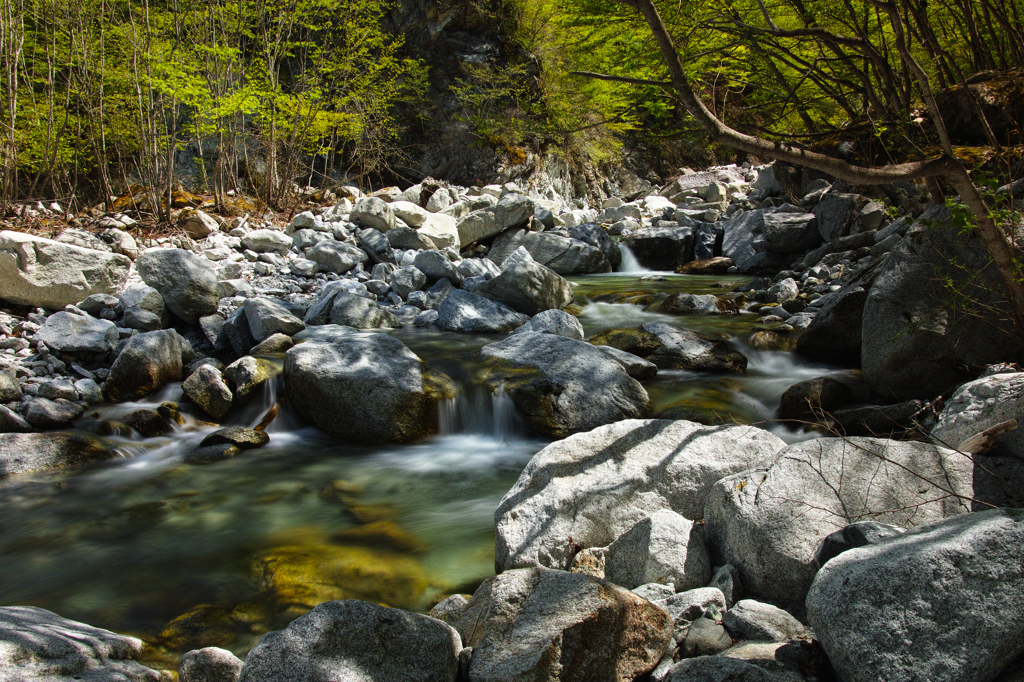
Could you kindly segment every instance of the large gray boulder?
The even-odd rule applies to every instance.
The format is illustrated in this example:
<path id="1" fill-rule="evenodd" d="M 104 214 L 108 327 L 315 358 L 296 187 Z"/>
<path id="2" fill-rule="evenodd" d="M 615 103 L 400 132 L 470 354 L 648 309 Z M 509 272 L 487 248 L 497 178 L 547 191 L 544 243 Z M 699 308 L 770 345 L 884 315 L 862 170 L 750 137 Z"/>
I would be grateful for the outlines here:
<path id="1" fill-rule="evenodd" d="M 605 576 L 609 581 L 630 589 L 649 583 L 671 584 L 677 592 L 704 587 L 711 578 L 711 567 L 704 541 L 704 528 L 673 511 L 667 509 L 656 512 L 639 522 L 609 545 L 606 560 Z"/>
<path id="2" fill-rule="evenodd" d="M 107 448 L 99 441 L 92 437 L 79 434 L 59 432 L 47 433 L 0 433 L 0 477 L 20 473 L 57 468 L 109 459 L 117 457 L 117 453 Z"/>
<path id="3" fill-rule="evenodd" d="M 622 244 L 628 247 L 643 267 L 656 270 L 670 271 L 694 259 L 694 230 L 690 227 L 658 227 L 638 230 L 623 239 Z"/>
<path id="4" fill-rule="evenodd" d="M 589 244 L 599 249 L 604 255 L 614 270 L 621 264 L 621 253 L 616 242 L 612 240 L 605 229 L 596 223 L 583 223 L 570 229 L 569 233 L 572 238 Z"/>
<path id="5" fill-rule="evenodd" d="M 591 343 L 598 345 L 607 345 L 643 358 L 653 363 L 660 369 L 680 369 L 684 370 L 743 373 L 747 366 L 747 359 L 726 342 L 707 335 L 680 329 L 667 323 L 653 322 L 634 328 L 613 328 L 605 330 L 591 338 Z"/>
<path id="6" fill-rule="evenodd" d="M 630 420 L 604 426 L 549 445 L 534 456 L 500 504 L 495 514 L 496 532 L 496 569 L 539 565 L 563 569 L 574 553 L 573 547 L 604 547 L 651 514 L 669 509 L 693 521 L 703 518 L 706 496 L 714 484 L 725 476 L 764 464 L 786 445 L 781 439 L 761 429 L 735 426 L 704 426 L 688 421 L 650 420 Z"/>
<path id="7" fill-rule="evenodd" d="M 976 377 L 975 368 L 1020 357 L 1020 339 L 1016 335 L 1008 313 L 996 313 L 992 310 L 1008 310 L 1002 283 L 987 253 L 974 236 L 962 236 L 950 225 L 950 209 L 935 206 L 926 211 L 881 266 L 864 305 L 861 364 L 866 382 L 875 393 L 894 399 L 932 398 Z"/>
<path id="8" fill-rule="evenodd" d="M 447 279 L 453 286 L 458 286 L 465 280 L 455 265 L 444 253 L 436 250 L 425 250 L 416 254 L 413 265 L 425 275 L 428 281 L 432 284 L 441 279 Z"/>
<path id="9" fill-rule="evenodd" d="M 41 608 L 26 606 L 0 607 L 0 680 L 15 682 L 30 680 L 44 680 L 48 682 L 79 680 L 86 682 L 162 682 L 166 677 L 134 661 L 142 654 L 144 643 L 140 640 L 67 619 Z"/>
<path id="10" fill-rule="evenodd" d="M 304 322 L 294 315 L 280 302 L 262 298 L 247 298 L 243 305 L 250 332 L 254 340 L 258 343 L 277 333 L 291 336 L 301 331 L 305 328 Z"/>
<path id="11" fill-rule="evenodd" d="M 119 339 L 116 324 L 107 320 L 97 319 L 85 314 L 77 314 L 60 311 L 49 316 L 36 334 L 36 340 L 42 342 L 52 351 L 76 354 L 105 355 L 113 351 Z"/>
<path id="12" fill-rule="evenodd" d="M 477 287 L 475 292 L 503 303 L 521 313 L 531 316 L 546 310 L 563 308 L 573 302 L 572 288 L 564 278 L 548 268 L 536 262 L 524 260 L 507 267 L 501 274 Z"/>
<path id="13" fill-rule="evenodd" d="M 438 425 L 438 400 L 454 397 L 454 386 L 445 375 L 428 370 L 420 359 L 400 341 L 385 334 L 353 333 L 335 338 L 330 342 L 309 341 L 295 346 L 286 353 L 284 373 L 286 392 L 296 410 L 315 426 L 332 435 L 353 442 L 371 444 L 414 441 L 435 433 Z"/>
<path id="14" fill-rule="evenodd" d="M 202 365 L 197 369 L 183 382 L 182 387 L 184 394 L 206 413 L 218 420 L 222 419 L 230 410 L 233 404 L 233 395 L 219 370 L 210 365 Z"/>
<path id="15" fill-rule="evenodd" d="M 364 197 L 357 200 L 350 215 L 350 220 L 358 225 L 386 232 L 396 227 L 395 215 L 389 205 L 381 199 L 376 197 Z"/>
<path id="16" fill-rule="evenodd" d="M 281 255 L 287 254 L 293 246 L 293 239 L 283 232 L 270 229 L 259 229 L 247 233 L 241 239 L 241 245 L 246 249 L 259 253 L 277 253 Z"/>
<path id="17" fill-rule="evenodd" d="M 582 325 L 576 317 L 562 310 L 556 310 L 552 309 L 539 313 L 531 318 L 522 326 L 511 333 L 516 334 L 534 332 L 548 333 L 583 341 L 585 334 Z"/>
<path id="18" fill-rule="evenodd" d="M 123 311 L 122 326 L 142 331 L 153 331 L 169 326 L 169 313 L 161 295 L 156 289 L 144 284 L 134 284 L 125 288 L 118 299 Z"/>
<path id="19" fill-rule="evenodd" d="M 459 654 L 463 646 L 459 635 L 450 625 L 430 617 L 356 600 L 322 602 L 311 611 L 295 620 L 284 630 L 269 633 L 248 653 L 238 682 L 281 682 L 285 680 L 302 682 L 454 682 L 459 669 Z"/>
<path id="20" fill-rule="evenodd" d="M 375 302 L 347 291 L 339 291 L 334 297 L 329 319 L 331 324 L 352 327 L 358 329 L 396 328 L 401 326 L 395 315 L 383 309 Z"/>
<path id="21" fill-rule="evenodd" d="M 119 294 L 128 276 L 132 261 L 125 256 L 108 252 L 84 248 L 19 232 L 0 231 L 0 298 L 15 304 L 59 310 L 70 304 L 74 304 L 94 294 Z"/>
<path id="22" fill-rule="evenodd" d="M 461 242 L 456 219 L 451 216 L 438 213 L 431 213 L 426 218 L 418 231 L 420 235 L 428 239 L 440 250 L 448 247 L 460 248 Z"/>
<path id="23" fill-rule="evenodd" d="M 824 296 L 821 300 L 829 299 L 821 307 L 809 326 L 797 340 L 797 352 L 817 360 L 849 365 L 858 365 L 861 359 L 863 330 L 863 316 L 867 293 L 863 287 L 857 286 L 838 291 Z"/>
<path id="24" fill-rule="evenodd" d="M 813 213 L 817 218 L 817 227 L 823 242 L 829 242 L 835 239 L 849 235 L 852 227 L 860 212 L 871 201 L 866 197 L 855 194 L 830 191 L 826 193 L 814 208 Z"/>
<path id="25" fill-rule="evenodd" d="M 799 678 L 779 672 L 774 672 L 754 663 L 721 655 L 705 655 L 681 660 L 671 668 L 665 682 L 694 682 L 723 681 L 734 682 L 793 682 Z"/>
<path id="26" fill-rule="evenodd" d="M 1014 659 L 1024 650 L 1024 564 L 1020 559 L 1020 549 L 1024 544 L 1024 510 L 1000 509 L 970 514 L 924 526 L 874 544 L 845 552 L 824 565 L 812 584 L 806 603 L 809 622 L 836 672 L 850 682 L 910 680 L 938 680 L 957 682 L 992 680 L 1002 672 L 1011 673 Z"/>
<path id="27" fill-rule="evenodd" d="M 316 263 L 321 271 L 332 272 L 338 274 L 346 274 L 358 264 L 368 260 L 367 254 L 360 249 L 349 244 L 329 240 L 325 240 L 316 244 L 307 254 L 307 258 Z"/>
<path id="28" fill-rule="evenodd" d="M 474 649 L 467 676 L 475 682 L 533 682 L 539 680 L 586 680 L 590 682 L 630 682 L 653 668 L 668 649 L 673 629 L 669 615 L 646 600 L 624 589 L 590 576 L 540 568 L 509 571 L 489 579 L 477 590 L 457 622 L 457 628 L 466 646 Z"/>
<path id="29" fill-rule="evenodd" d="M 742 273 L 752 273 L 764 270 L 778 270 L 787 265 L 790 256 L 768 251 L 764 231 L 764 219 L 766 212 L 763 208 L 750 211 L 742 212 L 723 223 L 723 243 L 721 255 L 732 259 Z"/>
<path id="30" fill-rule="evenodd" d="M 113 364 L 105 384 L 105 395 L 110 402 L 121 402 L 139 399 L 161 388 L 168 383 L 182 380 L 183 360 L 183 340 L 173 328 L 139 334 L 129 339 Z"/>
<path id="31" fill-rule="evenodd" d="M 552 438 L 560 438 L 616 421 L 646 416 L 649 410 L 649 397 L 641 384 L 631 377 L 619 363 L 588 343 L 553 334 L 531 332 L 510 336 L 498 342 L 487 345 L 481 351 L 481 356 L 489 362 L 491 370 L 489 381 L 495 388 L 502 387 L 509 393 L 518 413 L 531 427 Z"/>
<path id="32" fill-rule="evenodd" d="M 506 231 L 496 238 L 487 256 L 493 263 L 500 264 L 513 251 L 520 246 L 526 249 L 532 258 L 537 262 L 564 276 L 611 272 L 613 267 L 600 249 L 586 242 L 556 234 L 529 232 L 524 229 Z"/>
<path id="33" fill-rule="evenodd" d="M 789 613 L 773 605 L 749 599 L 738 601 L 726 612 L 723 621 L 726 627 L 735 638 L 768 642 L 784 642 L 810 636 L 807 628 Z"/>
<path id="34" fill-rule="evenodd" d="M 705 513 L 707 540 L 715 565 L 729 563 L 737 568 L 748 594 L 799 611 L 816 572 L 815 551 L 825 537 L 855 521 L 868 519 L 901 527 L 912 527 L 971 511 L 969 500 L 973 495 L 973 464 L 969 458 L 949 450 L 924 443 L 855 437 L 846 439 L 823 438 L 796 444 L 784 449 L 769 467 L 753 469 L 724 478 L 715 484 L 707 498 Z"/>
<path id="35" fill-rule="evenodd" d="M 216 267 L 211 261 L 183 249 L 151 249 L 140 255 L 135 264 L 144 282 L 157 290 L 163 298 L 165 305 L 177 317 L 190 324 L 198 324 L 199 318 L 216 312 L 220 294 Z"/>
<path id="36" fill-rule="evenodd" d="M 823 242 L 818 230 L 817 217 L 809 213 L 778 212 L 765 214 L 763 218 L 763 231 L 765 243 L 765 248 L 769 251 L 785 253 L 802 253 L 818 246 Z"/>
<path id="37" fill-rule="evenodd" d="M 502 196 L 496 205 L 474 211 L 458 221 L 457 226 L 459 241 L 462 246 L 492 237 L 510 228 L 525 224 L 534 213 L 535 205 L 532 200 L 519 194 L 510 193 Z"/>
<path id="38" fill-rule="evenodd" d="M 505 333 L 513 330 L 527 322 L 530 318 L 513 310 L 502 303 L 485 298 L 477 294 L 457 289 L 447 296 L 438 307 L 439 317 L 437 323 L 440 328 L 449 331 L 465 333 Z"/>
<path id="39" fill-rule="evenodd" d="M 984 377 L 960 386 L 946 402 L 936 424 L 930 432 L 936 444 L 955 449 L 972 437 L 998 424 L 1011 420 L 1018 420 L 1018 428 L 1001 436 L 996 442 L 999 452 L 1024 459 L 1024 373 L 1015 372 Z"/>

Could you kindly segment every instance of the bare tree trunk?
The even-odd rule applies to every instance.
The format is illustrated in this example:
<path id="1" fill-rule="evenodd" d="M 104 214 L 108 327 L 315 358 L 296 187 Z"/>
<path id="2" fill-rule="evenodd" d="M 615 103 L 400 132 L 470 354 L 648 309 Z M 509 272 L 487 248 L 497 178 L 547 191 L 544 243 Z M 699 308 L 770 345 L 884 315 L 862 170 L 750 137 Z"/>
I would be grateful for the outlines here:
<path id="1" fill-rule="evenodd" d="M 975 232 L 993 259 L 1004 284 L 1018 335 L 1024 340 L 1024 283 L 1018 277 L 1018 268 L 1014 261 L 1015 250 L 1003 232 L 990 216 L 989 208 L 962 163 L 948 154 L 935 159 L 871 168 L 859 167 L 841 160 L 781 143 L 746 135 L 729 127 L 714 117 L 701 100 L 696 96 L 684 71 L 673 41 L 652 0 L 616 0 L 620 3 L 639 10 L 652 32 L 675 89 L 683 105 L 705 130 L 711 140 L 760 156 L 775 159 L 825 172 L 835 177 L 855 184 L 876 185 L 902 180 L 939 177 L 950 183 L 974 215 L 976 225 Z M 944 147 L 950 144 L 946 136 Z"/>

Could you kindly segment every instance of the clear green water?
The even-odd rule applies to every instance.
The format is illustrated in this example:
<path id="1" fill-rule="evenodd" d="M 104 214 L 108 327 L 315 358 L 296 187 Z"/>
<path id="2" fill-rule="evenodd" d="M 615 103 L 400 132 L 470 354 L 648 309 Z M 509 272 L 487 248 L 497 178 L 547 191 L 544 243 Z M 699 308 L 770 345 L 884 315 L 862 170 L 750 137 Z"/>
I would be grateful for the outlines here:
<path id="1" fill-rule="evenodd" d="M 225 646 L 242 656 L 267 629 L 278 627 L 306 607 L 290 603 L 286 591 L 269 589 L 261 559 L 283 547 L 330 553 L 357 547 L 358 565 L 339 574 L 322 559 L 304 581 L 325 581 L 344 591 L 348 581 L 360 580 L 360 595 L 420 610 L 452 591 L 467 591 L 493 571 L 493 511 L 526 463 L 547 442 L 527 432 L 512 414 L 510 402 L 471 384 L 479 348 L 496 338 L 414 330 L 395 332 L 410 348 L 462 385 L 462 395 L 443 410 L 440 435 L 423 444 L 369 448 L 347 446 L 307 426 L 286 406 L 268 429 L 270 445 L 209 466 L 188 466 L 180 458 L 214 428 L 189 416 L 179 432 L 162 439 L 116 441 L 125 457 L 100 467 L 18 476 L 0 483 L 0 605 L 36 605 L 94 625 L 137 635 L 152 643 L 150 664 L 173 668 L 180 651 L 204 645 Z M 674 317 L 644 311 L 640 305 L 589 302 L 592 297 L 628 291 L 711 293 L 721 277 L 670 276 L 666 282 L 640 281 L 636 274 L 574 277 L 581 320 L 589 335 L 606 328 L 660 320 L 731 339 L 751 361 L 745 377 L 726 377 L 689 372 L 664 372 L 645 385 L 657 411 L 683 398 L 733 410 L 754 422 L 772 417 L 782 391 L 797 381 L 840 371 L 807 363 L 788 353 L 753 351 L 740 340 L 756 327 L 756 316 Z M 223 615 L 207 637 L 203 620 L 185 641 L 169 636 L 168 623 L 202 604 Z M 253 425 L 276 398 L 269 392 L 235 422 Z M 116 418 L 141 404 L 97 409 L 103 418 Z M 174 385 L 144 404 L 180 399 L 180 387 Z M 358 537 L 336 535 L 366 528 L 383 530 Z M 766 424 L 788 440 L 804 437 Z"/>

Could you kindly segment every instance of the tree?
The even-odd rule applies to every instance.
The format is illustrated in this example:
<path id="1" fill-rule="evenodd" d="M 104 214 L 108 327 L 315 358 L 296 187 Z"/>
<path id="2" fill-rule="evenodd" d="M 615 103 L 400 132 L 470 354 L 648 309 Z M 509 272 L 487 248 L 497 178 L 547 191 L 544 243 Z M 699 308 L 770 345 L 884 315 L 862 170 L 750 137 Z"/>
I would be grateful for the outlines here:
<path id="1" fill-rule="evenodd" d="M 764 158 L 770 158 L 821 171 L 839 179 L 862 185 L 876 185 L 909 180 L 925 179 L 929 181 L 934 199 L 938 200 L 942 194 L 936 180 L 944 180 L 956 191 L 973 216 L 975 232 L 992 258 L 1003 282 L 1018 335 L 1024 340 L 1024 289 L 1017 249 L 1012 239 L 994 220 L 992 211 L 964 164 L 956 158 L 941 114 L 936 104 L 928 75 L 908 46 L 907 30 L 916 27 L 906 13 L 901 12 L 900 0 L 866 0 L 868 4 L 888 19 L 892 45 L 912 78 L 919 98 L 923 101 L 941 145 L 941 155 L 920 160 L 874 167 L 862 166 L 782 142 L 744 133 L 726 124 L 712 113 L 696 93 L 679 57 L 674 41 L 653 0 L 614 0 L 620 4 L 638 10 L 652 34 L 663 62 L 669 73 L 671 86 L 683 107 L 702 127 L 709 140 Z M 825 44 L 838 41 L 836 35 L 812 25 L 799 31 Z M 770 34 L 781 33 L 762 0 L 757 0 Z M 881 48 L 860 37 L 859 42 L 866 51 L 881 53 Z"/>

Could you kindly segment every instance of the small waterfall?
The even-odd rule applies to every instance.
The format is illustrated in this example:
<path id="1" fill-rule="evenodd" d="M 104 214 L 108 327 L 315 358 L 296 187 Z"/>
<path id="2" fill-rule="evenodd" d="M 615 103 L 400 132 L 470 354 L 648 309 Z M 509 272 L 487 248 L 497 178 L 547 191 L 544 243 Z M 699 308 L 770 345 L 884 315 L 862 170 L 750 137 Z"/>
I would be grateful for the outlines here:
<path id="1" fill-rule="evenodd" d="M 515 414 L 513 402 L 506 392 L 502 389 L 495 393 L 482 386 L 467 386 L 455 398 L 442 402 L 439 407 L 439 434 L 444 435 L 477 434 L 490 436 L 500 441 L 520 431 L 519 419 Z"/>
<path id="2" fill-rule="evenodd" d="M 628 246 L 619 243 L 618 246 L 622 259 L 618 271 L 622 273 L 638 274 L 649 273 L 653 271 L 641 266 L 636 257 Z"/>

